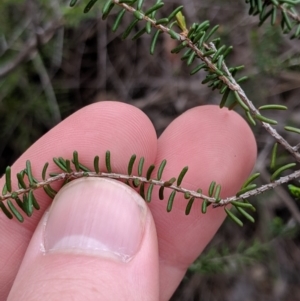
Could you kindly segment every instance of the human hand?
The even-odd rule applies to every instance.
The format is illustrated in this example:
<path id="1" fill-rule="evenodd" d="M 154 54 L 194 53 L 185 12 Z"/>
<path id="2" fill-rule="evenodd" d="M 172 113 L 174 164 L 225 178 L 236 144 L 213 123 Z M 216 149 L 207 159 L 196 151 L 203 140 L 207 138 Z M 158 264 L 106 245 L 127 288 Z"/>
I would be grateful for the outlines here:
<path id="1" fill-rule="evenodd" d="M 201 213 L 200 204 L 195 203 L 189 216 L 184 215 L 186 201 L 181 194 L 177 194 L 171 213 L 166 213 L 166 201 L 159 201 L 156 190 L 148 207 L 138 194 L 124 184 L 112 180 L 92 178 L 85 178 L 72 182 L 60 190 L 48 213 L 44 214 L 52 200 L 41 190 L 37 190 L 35 194 L 42 208 L 22 224 L 14 220 L 10 221 L 0 213 L 0 300 L 112 300 L 168 300 L 182 279 L 188 267 L 199 255 L 216 232 L 225 217 L 224 211 L 221 207 L 213 210 L 210 206 L 205 216 Z M 106 150 L 111 150 L 113 171 L 126 174 L 128 161 L 132 154 L 145 157 L 145 169 L 152 164 L 159 164 L 163 158 L 168 160 L 163 176 L 165 180 L 177 175 L 187 164 L 189 168 L 181 186 L 195 190 L 201 187 L 205 193 L 212 179 L 222 185 L 222 197 L 234 195 L 252 170 L 256 157 L 256 144 L 252 133 L 245 121 L 237 113 L 213 106 L 196 107 L 186 112 L 171 123 L 158 140 L 153 126 L 147 117 L 140 110 L 127 104 L 115 102 L 100 102 L 84 108 L 72 115 L 46 134 L 24 153 L 12 166 L 12 176 L 23 169 L 27 159 L 31 160 L 34 176 L 40 175 L 45 161 L 50 163 L 48 170 L 55 171 L 53 157 L 71 158 L 74 150 L 78 151 L 80 160 L 84 165 L 92 167 L 92 160 L 96 154 L 103 158 Z M 0 182 L 2 188 L 4 183 L 3 177 Z"/>

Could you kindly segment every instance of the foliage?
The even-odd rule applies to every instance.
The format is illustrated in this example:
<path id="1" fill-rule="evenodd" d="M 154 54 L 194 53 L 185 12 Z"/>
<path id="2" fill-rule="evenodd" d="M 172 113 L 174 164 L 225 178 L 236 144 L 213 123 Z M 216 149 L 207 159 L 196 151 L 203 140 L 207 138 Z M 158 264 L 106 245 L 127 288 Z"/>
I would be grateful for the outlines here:
<path id="1" fill-rule="evenodd" d="M 280 241 L 297 237 L 300 229 L 298 225 L 286 225 L 281 218 L 276 217 L 269 223 L 266 237 L 263 243 L 256 238 L 249 241 L 244 240 L 240 242 L 235 250 L 231 250 L 229 246 L 221 244 L 211 243 L 204 253 L 190 266 L 189 271 L 196 272 L 201 274 L 232 273 L 230 274 L 237 273 L 242 269 L 246 269 L 250 266 L 260 263 L 266 263 L 269 261 L 274 261 L 275 252 L 274 251 L 274 246 Z"/>
<path id="2" fill-rule="evenodd" d="M 287 106 L 275 104 L 262 105 L 257 109 L 239 85 L 248 78 L 244 76 L 236 80 L 234 75 L 244 67 L 242 66 L 228 68 L 224 60 L 232 50 L 232 46 L 220 45 L 220 38 L 211 39 L 220 26 L 210 27 L 210 22 L 206 20 L 200 23 L 194 23 L 189 29 L 182 11 L 183 6 L 179 6 L 170 13 L 168 17 L 158 18 L 157 13 L 165 4 L 159 0 L 147 9 L 143 8 L 143 1 L 129 0 L 116 1 L 108 0 L 102 8 L 102 19 L 106 19 L 116 5 L 121 7 L 115 19 L 112 30 L 116 31 L 120 26 L 126 12 L 133 14 L 133 21 L 123 31 L 122 38 L 126 39 L 139 22 L 145 21 L 145 25 L 133 36 L 133 40 L 140 38 L 143 34 L 151 34 L 153 28 L 154 32 L 149 52 L 153 54 L 160 34 L 165 33 L 172 39 L 180 41 L 180 44 L 171 50 L 172 53 L 177 53 L 187 48 L 181 59 L 189 66 L 197 59 L 203 61 L 190 71 L 192 76 L 202 69 L 208 74 L 202 82 L 213 90 L 218 89 L 222 96 L 220 107 L 224 107 L 230 94 L 235 98 L 228 108 L 232 109 L 239 104 L 248 120 L 254 127 L 258 122 L 271 134 L 276 141 L 273 148 L 270 168 L 272 172 L 270 179 L 271 183 L 258 188 L 252 182 L 260 175 L 257 173 L 250 177 L 235 196 L 223 200 L 219 198 L 221 187 L 212 180 L 208 196 L 202 194 L 201 188 L 196 191 L 190 191 L 180 187 L 181 181 L 188 168 L 183 168 L 175 186 L 176 177 L 160 184 L 156 182 L 161 180 L 163 170 L 166 162 L 161 162 L 156 179 L 150 179 L 150 175 L 142 179 L 142 171 L 132 182 L 133 186 L 140 187 L 140 192 L 147 201 L 151 200 L 153 185 L 161 185 L 160 198 L 163 199 L 163 189 L 166 187 L 173 190 L 168 200 L 167 211 L 171 211 L 177 191 L 183 192 L 189 201 L 186 211 L 188 215 L 196 197 L 202 199 L 202 212 L 206 213 L 207 208 L 212 202 L 214 207 L 224 206 L 225 212 L 233 221 L 242 226 L 242 222 L 235 213 L 227 209 L 226 205 L 230 203 L 236 208 L 239 213 L 252 222 L 255 220 L 245 209 L 256 210 L 247 199 L 251 196 L 256 195 L 282 184 L 298 178 L 300 171 L 295 171 L 284 177 L 282 173 L 295 167 L 296 163 L 292 162 L 280 166 L 276 165 L 277 151 L 279 143 L 291 155 L 296 162 L 300 162 L 300 155 L 298 151 L 298 145 L 293 147 L 271 126 L 278 124 L 276 120 L 267 117 L 262 114 L 265 110 L 287 110 Z M 33 206 L 38 210 L 38 204 L 34 197 L 34 190 L 42 186 L 53 198 L 55 194 L 49 184 L 55 179 L 59 180 L 63 179 L 56 176 L 45 180 L 46 173 L 42 172 L 44 183 L 40 184 L 31 174 L 29 164 L 24 170 L 20 171 L 18 179 L 20 191 L 12 191 L 11 186 L 10 167 L 6 168 L 6 181 L 0 201 L 2 211 L 11 219 L 14 215 L 19 221 L 23 221 L 23 217 L 13 204 L 12 198 L 28 216 L 32 215 Z M 245 1 L 250 4 L 249 13 L 254 15 L 259 14 L 261 24 L 272 14 L 272 25 L 274 25 L 277 17 L 277 11 L 281 11 L 281 27 L 284 33 L 292 31 L 293 26 L 298 26 L 292 38 L 300 38 L 300 27 L 297 13 L 293 7 L 298 1 L 279 1 Z M 53 160 L 65 174 L 63 178 L 66 179 L 65 183 L 74 176 L 69 160 L 61 158 Z M 40 70 L 41 81 L 45 83 L 45 78 L 42 74 L 44 66 L 38 56 L 35 66 Z M 131 176 L 131 170 L 136 158 L 133 154 L 128 164 L 128 176 Z M 284 126 L 285 130 L 300 134 L 300 129 L 290 126 Z M 92 0 L 84 8 L 85 13 L 89 12 L 96 2 Z M 79 173 L 79 163 L 74 154 L 73 163 Z M 181 29 L 181 33 L 177 33 L 172 27 L 176 24 Z M 29 181 L 29 188 L 25 185 L 23 179 L 25 175 Z M 289 185 L 290 191 L 295 195 L 296 187 Z M 145 182 L 150 184 L 145 194 L 144 188 Z M 89 176 L 100 173 L 95 163 L 95 172 Z M 7 199 L 8 210 L 2 202 Z M 87 176 L 87 170 L 83 170 L 82 176 Z M 19 198 L 19 194 L 23 194 L 23 203 Z M 271 6 L 271 10 L 266 13 L 267 6 Z M 77 1 L 71 1 L 70 5 L 74 6 Z M 51 7 L 46 7 L 45 16 Z M 108 164 L 106 172 L 111 173 Z M 139 168 L 143 159 L 140 158 Z M 46 2 L 40 2 L 41 7 Z M 59 113 L 55 118 L 60 119 Z M 47 93 L 53 94 L 52 90 Z M 294 23 L 290 22 L 291 17 Z"/>
<path id="3" fill-rule="evenodd" d="M 71 9 L 64 1 L 38 1 L 28 10 L 27 3 L 17 0 L 0 2 L 1 21 L 0 54 L 0 102 L 1 134 L 0 154 L 6 165 L 6 156 L 2 155 L 4 151 L 14 150 L 14 159 L 36 139 L 76 108 L 65 84 L 74 77 L 67 77 L 63 85 L 57 80 L 66 77 L 65 73 L 73 73 L 61 64 L 70 54 L 65 49 L 64 39 L 76 49 L 78 40 L 69 38 L 80 26 L 90 28 L 96 27 L 93 21 L 102 9 L 108 28 L 113 30 L 116 41 L 130 37 L 134 40 L 146 35 L 145 42 L 123 42 L 131 45 L 148 44 L 152 58 L 143 50 L 142 55 L 153 62 L 157 69 L 159 57 L 167 57 L 161 42 L 168 39 L 172 42 L 172 52 L 178 58 L 181 52 L 179 61 L 181 72 L 188 70 L 184 76 L 190 81 L 200 81 L 211 89 L 220 93 L 210 93 L 209 99 L 231 109 L 236 109 L 244 115 L 256 134 L 260 149 L 270 154 L 270 160 L 264 160 L 268 176 L 255 173 L 243 186 L 236 196 L 223 200 L 219 199 L 221 187 L 212 180 L 208 195 L 202 194 L 200 187 L 198 191 L 189 191 L 180 186 L 182 178 L 187 171 L 183 166 L 181 175 L 176 175 L 171 179 L 164 179 L 163 169 L 166 164 L 163 160 L 158 172 L 142 178 L 142 158 L 128 157 L 128 173 L 124 175 L 113 174 L 108 164 L 105 171 L 98 170 L 96 162 L 92 171 L 87 170 L 74 158 L 56 158 L 55 163 L 62 170 L 60 175 L 42 172 L 44 182 L 40 182 L 31 174 L 29 162 L 19 174 L 19 191 L 12 191 L 10 185 L 11 179 L 10 168 L 5 169 L 6 183 L 0 201 L 0 207 L 7 216 L 22 221 L 24 214 L 30 217 L 39 206 L 34 194 L 36 189 L 42 188 L 53 198 L 56 192 L 49 186 L 54 180 L 66 181 L 83 176 L 108 176 L 122 179 L 130 185 L 138 188 L 147 201 L 151 200 L 153 185 L 160 185 L 160 198 L 163 198 L 164 189 L 173 189 L 172 194 L 166 202 L 166 210 L 170 211 L 178 193 L 184 193 L 189 202 L 186 208 L 187 215 L 200 200 L 203 214 L 208 207 L 224 206 L 226 212 L 231 219 L 240 225 L 247 219 L 252 222 L 257 218 L 256 206 L 259 212 L 261 204 L 256 204 L 254 197 L 264 192 L 289 183 L 287 189 L 296 200 L 293 208 L 297 207 L 299 196 L 299 121 L 299 102 L 287 102 L 289 89 L 282 89 L 279 97 L 272 97 L 268 82 L 273 80 L 278 87 L 284 83 L 287 73 L 299 78 L 299 52 L 296 44 L 300 34 L 299 15 L 297 11 L 299 1 L 257 0 L 243 2 L 257 26 L 246 29 L 251 33 L 250 45 L 253 49 L 252 58 L 243 57 L 243 52 L 236 41 L 231 40 L 231 33 L 223 22 L 216 26 L 211 14 L 214 4 L 209 2 L 208 9 L 202 2 L 203 8 L 197 15 L 192 15 L 186 7 L 178 6 L 177 9 L 161 2 L 121 1 L 96 2 L 80 1 Z M 226 271 L 262 261 L 270 254 L 270 243 L 261 244 L 254 239 L 247 243 L 240 243 L 236 252 L 228 247 L 212 248 L 192 266 L 191 270 L 203 273 Z M 298 231 L 287 227 L 287 222 L 275 217 L 270 227 L 276 237 L 294 238 Z M 228 5 L 234 17 L 243 13 L 235 11 L 236 2 L 222 1 L 222 9 L 226 10 Z M 26 54 L 24 59 L 7 71 L 7 63 L 14 62 L 21 52 Z M 133 164 L 139 165 L 141 171 L 136 176 L 131 173 Z M 225 206 L 230 202 L 235 208 L 231 212 Z M 26 46 L 33 41 L 33 47 L 26 53 Z M 262 146 L 274 140 L 273 148 Z M 85 30 L 87 48 L 90 36 Z M 107 61 L 112 59 L 111 53 L 107 52 Z M 51 37 L 45 34 L 50 26 Z M 264 129 L 269 136 L 261 137 Z M 29 180 L 29 184 L 22 183 L 23 178 Z M 96 157 L 95 162 L 106 159 Z M 110 47 L 111 38 L 105 46 Z M 243 25 L 236 30 L 243 31 Z M 35 20 L 30 19 L 35 12 Z M 242 65 L 246 65 L 246 70 L 242 70 Z M 24 18 L 19 19 L 25 10 Z M 202 20 L 197 23 L 190 20 Z M 257 225 L 250 223 L 250 228 Z M 177 76 L 175 70 L 172 75 Z M 188 78 L 190 72 L 193 76 Z"/>
<path id="4" fill-rule="evenodd" d="M 220 250 L 213 247 L 208 249 L 208 251 L 201 255 L 201 257 L 192 264 L 189 269 L 190 271 L 205 274 L 228 273 L 234 273 L 238 272 L 241 268 L 253 265 L 254 263 L 263 262 L 271 254 L 270 246 L 266 244 L 262 244 L 260 241 L 254 240 L 249 246 L 245 245 L 245 242 L 241 242 L 235 251 L 232 251 L 226 246 L 221 247 Z"/>

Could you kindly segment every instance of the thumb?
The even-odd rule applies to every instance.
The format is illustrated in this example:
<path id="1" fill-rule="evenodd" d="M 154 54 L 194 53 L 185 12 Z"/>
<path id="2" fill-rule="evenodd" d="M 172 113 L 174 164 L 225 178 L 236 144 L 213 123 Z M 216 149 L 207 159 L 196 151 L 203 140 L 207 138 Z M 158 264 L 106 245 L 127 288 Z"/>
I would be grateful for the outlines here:
<path id="1" fill-rule="evenodd" d="M 157 238 L 153 218 L 143 199 L 133 190 L 125 184 L 112 180 L 100 178 L 84 178 L 70 183 L 63 187 L 56 196 L 50 209 L 44 216 L 37 228 L 32 238 L 7 301 L 18 300 L 66 300 L 158 300 L 159 290 L 159 276 Z"/>

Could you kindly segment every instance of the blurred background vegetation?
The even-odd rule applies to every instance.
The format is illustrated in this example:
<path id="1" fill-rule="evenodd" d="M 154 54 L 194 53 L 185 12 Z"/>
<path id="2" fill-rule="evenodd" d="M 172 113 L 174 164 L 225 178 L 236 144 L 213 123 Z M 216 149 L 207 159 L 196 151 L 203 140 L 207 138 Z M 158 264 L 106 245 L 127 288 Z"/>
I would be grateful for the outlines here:
<path id="1" fill-rule="evenodd" d="M 178 56 L 169 54 L 176 43 L 167 36 L 161 36 L 154 56 L 149 55 L 150 36 L 134 42 L 129 39 L 122 41 L 119 31 L 112 33 L 113 16 L 102 22 L 100 12 L 103 4 L 100 0 L 88 14 L 82 14 L 87 1 L 82 0 L 73 8 L 69 8 L 68 1 L 56 0 L 1 0 L 0 7 L 0 173 L 3 174 L 5 167 L 12 164 L 31 144 L 63 119 L 84 106 L 97 101 L 108 100 L 117 100 L 130 103 L 144 111 L 152 121 L 159 135 L 172 120 L 189 108 L 204 104 L 218 104 L 221 96 L 200 83 L 204 78 L 204 73 L 200 72 L 191 77 L 188 69 Z M 300 300 L 300 218 L 299 203 L 290 197 L 285 187 L 281 187 L 254 200 L 257 210 L 255 217 L 257 221 L 254 225 L 247 222 L 241 230 L 230 221 L 225 222 L 202 256 L 190 268 L 172 300 L 221 300 Z M 234 50 L 227 60 L 228 65 L 245 65 L 244 74 L 251 77 L 243 86 L 248 96 L 256 105 L 275 103 L 287 105 L 289 110 L 273 116 L 281 126 L 277 130 L 282 133 L 282 124 L 300 127 L 300 41 L 291 40 L 281 33 L 279 26 L 272 27 L 268 24 L 258 27 L 258 19 L 247 15 L 248 6 L 241 0 L 224 0 L 208 1 L 184 0 L 180 2 L 168 0 L 161 12 L 166 16 L 177 5 L 185 5 L 184 13 L 189 25 L 195 21 L 199 22 L 209 19 L 213 25 L 220 24 L 218 34 L 226 45 L 234 45 Z M 260 172 L 262 181 L 267 182 L 270 176 L 269 159 L 273 141 L 259 126 L 254 129 L 257 140 L 259 153 L 255 171 Z M 295 134 L 284 134 L 292 145 L 299 143 L 299 137 Z M 288 159 L 283 151 L 279 159 L 283 163 Z M 132 17 L 125 15 L 124 22 L 128 24 Z"/>

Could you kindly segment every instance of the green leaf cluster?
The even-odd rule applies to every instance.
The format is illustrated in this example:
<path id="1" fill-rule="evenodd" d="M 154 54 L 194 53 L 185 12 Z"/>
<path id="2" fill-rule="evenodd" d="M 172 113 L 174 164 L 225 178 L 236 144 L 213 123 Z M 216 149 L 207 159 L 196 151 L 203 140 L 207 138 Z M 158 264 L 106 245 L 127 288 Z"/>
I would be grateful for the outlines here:
<path id="1" fill-rule="evenodd" d="M 259 15 L 259 19 L 260 21 L 259 25 L 262 25 L 269 17 L 271 20 L 271 25 L 275 25 L 277 22 L 278 16 L 279 14 L 281 19 L 280 24 L 283 33 L 290 33 L 295 28 L 294 32 L 291 36 L 291 39 L 300 38 L 300 21 L 299 16 L 297 19 L 297 11 L 295 10 L 295 6 L 300 3 L 300 0 L 247 0 L 245 1 L 250 5 L 249 14 L 252 15 Z"/>

